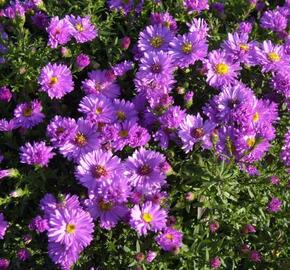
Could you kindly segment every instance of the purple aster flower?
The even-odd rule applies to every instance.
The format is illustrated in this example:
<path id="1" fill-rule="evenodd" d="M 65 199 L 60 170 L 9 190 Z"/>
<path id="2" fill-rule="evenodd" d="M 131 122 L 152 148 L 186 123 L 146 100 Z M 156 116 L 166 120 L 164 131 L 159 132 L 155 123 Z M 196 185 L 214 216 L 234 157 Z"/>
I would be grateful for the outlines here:
<path id="1" fill-rule="evenodd" d="M 185 110 L 183 110 L 178 106 L 172 106 L 161 116 L 160 116 L 159 120 L 161 124 L 162 125 L 167 128 L 170 129 L 177 129 L 180 125 L 184 119 L 186 115 L 185 114 Z"/>
<path id="2" fill-rule="evenodd" d="M 35 230 L 37 233 L 41 233 L 45 232 L 49 228 L 47 219 L 45 219 L 38 215 L 39 216 L 37 216 L 33 219 L 29 225 L 29 229 L 31 230 Z"/>
<path id="3" fill-rule="evenodd" d="M 114 73 L 115 76 L 120 77 L 124 76 L 127 72 L 133 69 L 134 65 L 134 63 L 130 61 L 125 60 L 125 61 L 122 62 L 113 66 L 112 69 Z"/>
<path id="4" fill-rule="evenodd" d="M 197 34 L 197 35 L 200 40 L 204 39 L 208 37 L 208 32 L 209 30 L 207 22 L 202 18 L 194 18 L 191 22 L 186 25 L 189 27 L 189 32 Z"/>
<path id="5" fill-rule="evenodd" d="M 71 139 L 76 132 L 77 128 L 77 126 L 76 121 L 72 118 L 63 117 L 56 115 L 51 121 L 47 127 L 46 133 L 50 140 L 53 146 L 56 147 L 62 146 L 64 144 L 70 139 Z"/>
<path id="6" fill-rule="evenodd" d="M 275 10 L 269 10 L 265 12 L 264 13 L 260 20 L 260 24 L 262 28 L 267 29 L 269 29 L 275 32 L 279 32 L 285 30 L 287 27 L 287 18 L 282 15 L 279 11 Z"/>
<path id="7" fill-rule="evenodd" d="M 52 18 L 48 27 L 47 26 L 47 31 L 49 35 L 49 39 L 48 44 L 51 48 L 56 48 L 60 43 L 60 45 L 64 45 L 69 42 L 71 38 L 71 34 L 73 30 L 72 26 L 66 19 L 62 19 L 60 20 L 57 16 Z"/>
<path id="8" fill-rule="evenodd" d="M 165 179 L 166 175 L 160 168 L 160 164 L 166 161 L 165 156 L 157 152 L 140 148 L 134 152 L 132 156 L 128 157 L 127 161 L 125 161 L 124 165 L 125 169 L 125 173 L 129 179 L 129 181 L 133 187 L 142 192 L 143 194 L 149 191 L 158 190 L 161 186 L 165 184 Z"/>
<path id="9" fill-rule="evenodd" d="M 51 214 L 49 221 L 48 237 L 50 242 L 54 242 L 67 245 L 66 247 L 76 246 L 81 249 L 82 249 L 89 245 L 92 240 L 93 230 L 94 226 L 92 218 L 89 213 L 85 211 L 80 208 L 76 209 L 62 208 L 64 209 L 56 209 L 53 214 Z"/>
<path id="10" fill-rule="evenodd" d="M 89 200 L 85 201 L 88 210 L 91 214 L 91 216 L 95 219 L 99 219 L 100 223 L 100 227 L 109 230 L 115 227 L 119 221 L 125 217 L 127 215 L 128 211 L 127 207 L 122 204 L 119 204 L 113 201 L 104 201 L 102 197 L 94 197 Z"/>
<path id="11" fill-rule="evenodd" d="M 105 152 L 101 150 L 95 150 L 86 154 L 82 155 L 79 161 L 79 164 L 76 169 L 76 177 L 80 182 L 80 183 L 86 187 L 90 190 L 94 190 L 100 183 L 109 179 L 113 176 L 114 173 L 118 174 L 122 174 L 123 168 L 122 170 L 121 160 L 110 152 Z"/>
<path id="12" fill-rule="evenodd" d="M 114 108 L 115 112 L 114 111 L 115 118 L 115 122 L 123 122 L 127 120 L 129 120 L 133 122 L 137 122 L 138 118 L 137 112 L 135 109 L 135 108 L 134 104 L 128 101 L 123 100 L 115 99 L 113 103 Z"/>
<path id="13" fill-rule="evenodd" d="M 95 194 L 100 195 L 98 196 L 102 197 L 105 202 L 113 202 L 119 204 L 120 204 L 124 203 L 128 201 L 128 198 L 131 193 L 131 187 L 128 180 L 124 175 L 123 172 L 123 171 L 122 167 L 120 171 L 115 171 L 115 174 L 108 178 L 104 181 L 100 181 L 96 190 L 95 189 Z"/>
<path id="14" fill-rule="evenodd" d="M 82 53 L 78 55 L 76 59 L 76 64 L 78 68 L 79 69 L 81 70 L 88 66 L 90 63 L 90 57 L 87 55 Z"/>
<path id="15" fill-rule="evenodd" d="M 271 85 L 274 89 L 277 92 L 282 95 L 286 98 L 290 98 L 290 72 L 284 71 L 282 70 L 278 72 L 272 77 Z"/>
<path id="16" fill-rule="evenodd" d="M 156 258 L 157 254 L 158 253 L 151 250 L 149 250 L 146 255 L 146 260 L 149 264 L 150 263 Z"/>
<path id="17" fill-rule="evenodd" d="M 209 9 L 208 0 L 183 0 L 183 5 L 190 13 L 194 12 L 198 12 L 199 14 L 202 10 L 206 10 Z"/>
<path id="18" fill-rule="evenodd" d="M 72 37 L 76 38 L 77 43 L 84 43 L 90 41 L 91 41 L 97 37 L 98 33 L 98 32 L 93 24 L 92 24 L 89 16 L 83 17 L 76 16 L 78 17 L 76 17 L 72 15 L 69 15 L 64 18 L 71 24 L 72 31 L 71 32 Z"/>
<path id="19" fill-rule="evenodd" d="M 80 156 L 96 149 L 99 147 L 100 143 L 98 134 L 88 121 L 84 120 L 80 118 L 77 123 L 77 129 L 70 140 L 63 145 L 59 148 L 60 153 L 66 157 L 70 160 L 74 160 L 77 161 L 80 157 Z"/>
<path id="20" fill-rule="evenodd" d="M 254 57 L 256 63 L 262 66 L 262 70 L 263 72 L 276 71 L 282 70 L 286 68 L 289 61 L 288 57 L 284 54 L 283 47 L 279 45 L 274 45 L 271 41 L 267 40 L 268 41 L 263 41 L 262 45 L 259 47 L 255 47 L 253 53 L 253 59 Z"/>
<path id="21" fill-rule="evenodd" d="M 173 32 L 177 30 L 177 24 L 174 18 L 167 12 L 163 13 L 151 13 L 150 18 L 150 24 L 154 25 L 159 24 L 164 26 L 168 28 Z"/>
<path id="22" fill-rule="evenodd" d="M 253 114 L 253 109 L 255 101 L 255 97 L 251 89 L 240 83 L 233 86 L 227 86 L 223 87 L 219 95 L 215 96 L 211 102 L 204 107 L 204 113 L 208 116 L 210 120 L 219 123 L 225 123 L 232 124 L 233 120 L 237 120 L 235 116 L 241 114 L 243 111 L 243 117 L 240 122 L 244 123 L 244 122 L 248 123 L 250 121 Z M 246 111 L 243 109 L 246 108 Z"/>
<path id="23" fill-rule="evenodd" d="M 153 83 L 153 89 L 159 85 L 164 85 L 162 86 L 168 89 L 172 83 L 174 66 L 172 64 L 172 57 L 166 53 L 160 52 L 155 53 L 151 52 L 149 53 L 144 53 L 144 57 L 141 59 L 141 63 L 138 71 L 136 75 L 136 81 L 138 80 L 140 85 L 143 85 L 146 90 L 148 88 L 146 84 L 150 84 Z M 142 90 L 142 88 L 137 86 L 137 90 Z"/>
<path id="24" fill-rule="evenodd" d="M 55 264 L 59 265 L 62 270 L 69 270 L 77 261 L 81 252 L 80 248 L 73 246 L 69 248 L 68 249 L 66 245 L 54 242 L 49 242 L 48 245 L 48 252 L 49 256 Z"/>
<path id="25" fill-rule="evenodd" d="M 4 218 L 4 216 L 1 212 L 0 214 L 0 239 L 3 239 L 5 235 L 6 231 L 8 227 L 8 223 Z"/>
<path id="26" fill-rule="evenodd" d="M 158 244 L 163 250 L 168 251 L 172 251 L 182 246 L 182 240 L 183 234 L 179 231 L 173 228 L 169 227 L 165 229 L 164 230 L 164 231 L 158 235 L 155 239 Z"/>
<path id="27" fill-rule="evenodd" d="M 116 98 L 120 95 L 120 90 L 119 86 L 115 83 L 109 80 L 108 79 L 106 75 L 106 71 L 102 71 L 96 70 L 98 71 L 93 71 L 89 72 L 88 77 L 90 77 L 82 82 L 82 87 L 86 93 L 87 94 L 98 94 L 100 93 L 111 99 Z"/>
<path id="28" fill-rule="evenodd" d="M 150 141 L 150 135 L 146 129 L 140 126 L 136 123 L 131 127 L 131 128 L 129 132 L 129 146 L 131 146 L 133 148 L 144 146 Z M 130 121 L 131 123 L 133 122 L 131 121 Z"/>
<path id="29" fill-rule="evenodd" d="M 0 270 L 8 270 L 10 263 L 10 261 L 8 259 L 4 258 L 0 258 Z"/>
<path id="30" fill-rule="evenodd" d="M 282 201 L 275 197 L 272 197 L 267 206 L 267 211 L 270 213 L 275 213 L 280 211 L 281 210 L 282 202 Z"/>
<path id="31" fill-rule="evenodd" d="M 255 250 L 251 251 L 250 252 L 249 257 L 250 261 L 251 261 L 255 263 L 260 263 L 262 259 L 262 257 L 260 253 L 261 252 L 259 252 Z"/>
<path id="32" fill-rule="evenodd" d="M 225 5 L 223 3 L 219 2 L 216 2 L 211 4 L 211 9 L 215 10 L 216 11 L 218 15 L 222 17 L 224 14 Z"/>
<path id="33" fill-rule="evenodd" d="M 43 121 L 44 117 L 45 117 L 43 113 L 41 112 L 42 110 L 42 106 L 40 101 L 38 100 L 34 100 L 31 102 L 22 103 L 17 106 L 14 111 L 15 120 L 17 124 L 18 125 L 24 128 L 31 128 Z"/>
<path id="34" fill-rule="evenodd" d="M 33 144 L 27 143 L 24 146 L 20 147 L 20 151 L 21 151 L 20 155 L 21 163 L 32 165 L 42 166 L 47 167 L 50 160 L 55 154 L 52 152 L 53 148 L 48 146 L 46 146 L 45 142 L 41 141 L 42 142 L 34 142 Z"/>
<path id="35" fill-rule="evenodd" d="M 47 92 L 50 98 L 54 99 L 52 98 L 60 99 L 65 95 L 70 92 L 74 90 L 74 85 L 71 72 L 69 68 L 65 65 L 59 64 L 50 64 L 50 63 L 43 67 L 42 69 L 39 77 L 40 91 Z"/>
<path id="36" fill-rule="evenodd" d="M 160 206 L 156 204 L 152 204 L 152 202 L 145 202 L 143 206 L 136 205 L 131 209 L 131 213 L 130 226 L 135 229 L 138 233 L 140 235 L 147 235 L 148 231 L 152 231 L 157 232 L 161 230 L 166 227 L 166 222 L 167 214 L 166 210 L 160 208 Z"/>
<path id="37" fill-rule="evenodd" d="M 210 134 L 213 130 L 215 128 L 215 124 L 213 122 L 209 121 L 208 120 L 204 122 L 203 118 L 198 113 L 197 116 L 187 115 L 183 122 L 180 126 L 180 130 L 178 134 L 181 139 L 183 144 L 182 149 L 187 153 L 193 149 L 194 144 L 200 142 L 202 143 L 202 147 L 205 149 L 211 148 L 212 145 L 210 139 Z"/>
<path id="38" fill-rule="evenodd" d="M 41 11 L 37 11 L 33 16 L 31 16 L 32 23 L 38 28 L 41 30 L 46 30 L 47 26 L 48 28 L 49 23 L 49 19 L 48 15 Z"/>
<path id="39" fill-rule="evenodd" d="M 162 51 L 166 52 L 168 50 L 169 44 L 172 40 L 173 39 L 173 35 L 171 31 L 168 28 L 161 25 L 150 25 L 145 28 L 145 30 L 140 33 L 138 43 L 138 47 L 141 52 L 157 52 Z"/>
<path id="40" fill-rule="evenodd" d="M 92 95 L 85 96 L 81 101 L 79 105 L 79 111 L 85 114 L 86 120 L 87 120 L 94 124 L 97 123 L 109 123 L 113 122 L 114 118 L 113 105 L 110 99 L 102 95 L 90 94 Z"/>
<path id="41" fill-rule="evenodd" d="M 212 258 L 210 261 L 210 267 L 213 269 L 218 269 L 221 265 L 221 261 L 219 257 L 214 257 L 216 258 Z"/>
<path id="42" fill-rule="evenodd" d="M 289 167 L 290 165 L 290 130 L 288 130 L 284 137 L 284 144 L 281 150 L 280 157 L 285 166 Z"/>
<path id="43" fill-rule="evenodd" d="M 208 82 L 210 86 L 212 86 L 216 88 L 220 88 L 222 86 L 235 82 L 238 75 L 238 73 L 241 68 L 239 64 L 240 63 L 234 63 L 232 58 L 224 51 L 220 50 L 214 50 L 208 54 L 208 59 L 205 60 L 205 64 L 207 69 L 207 82 Z"/>
<path id="44" fill-rule="evenodd" d="M 173 63 L 181 68 L 185 68 L 193 64 L 198 60 L 202 60 L 207 54 L 207 51 L 208 47 L 205 39 L 200 39 L 197 33 L 188 33 L 190 34 L 180 35 L 174 38 L 172 42 L 170 44 L 170 49 L 169 53 L 172 57 L 173 61 Z"/>
<path id="45" fill-rule="evenodd" d="M 133 0 L 125 0 L 127 1 L 121 0 L 108 0 L 108 4 L 110 9 L 120 11 L 126 15 L 130 12 L 134 10 L 134 8 L 136 8 L 135 11 L 138 12 L 139 12 L 143 4 L 144 0 L 139 1 L 139 3 L 137 7 L 136 4 L 137 2 Z"/>
<path id="46" fill-rule="evenodd" d="M 20 261 L 24 261 L 28 260 L 31 256 L 31 254 L 29 250 L 25 248 L 23 248 L 19 250 L 18 249 L 17 256 Z"/>
<path id="47" fill-rule="evenodd" d="M 12 98 L 12 94 L 9 88 L 5 86 L 4 86 L 0 88 L 0 101 L 6 102 L 10 102 L 11 98 Z"/>
<path id="48" fill-rule="evenodd" d="M 236 32 L 232 34 L 230 32 L 228 35 L 228 39 L 223 42 L 222 47 L 226 52 L 232 56 L 232 58 L 243 63 L 250 65 L 251 64 L 250 57 L 250 53 L 249 55 L 250 50 L 252 50 L 257 43 L 255 42 L 249 42 L 248 39 L 249 39 L 248 34 L 244 33 L 240 34 Z"/>
<path id="49" fill-rule="evenodd" d="M 252 29 L 252 24 L 251 22 L 243 21 L 245 22 L 241 22 L 238 27 L 237 31 L 239 32 L 237 33 L 243 34 L 247 34 L 251 33 Z"/>

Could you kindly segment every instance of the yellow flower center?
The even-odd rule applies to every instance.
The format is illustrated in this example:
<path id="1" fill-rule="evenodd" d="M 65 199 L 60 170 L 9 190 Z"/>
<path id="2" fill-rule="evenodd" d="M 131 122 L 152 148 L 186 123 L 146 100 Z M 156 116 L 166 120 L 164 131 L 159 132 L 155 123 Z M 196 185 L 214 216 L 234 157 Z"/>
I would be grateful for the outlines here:
<path id="1" fill-rule="evenodd" d="M 58 78 L 56 76 L 52 76 L 50 80 L 50 84 L 53 85 L 54 85 L 58 82 Z"/>
<path id="2" fill-rule="evenodd" d="M 113 203 L 109 202 L 107 203 L 102 200 L 99 201 L 99 206 L 102 211 L 108 211 L 112 209 L 113 205 Z"/>
<path id="3" fill-rule="evenodd" d="M 248 138 L 246 142 L 247 142 L 248 147 L 253 147 L 254 146 L 256 141 L 255 138 L 256 137 L 250 137 L 252 138 Z"/>
<path id="4" fill-rule="evenodd" d="M 192 137 L 196 138 L 196 139 L 200 138 L 205 135 L 204 129 L 202 128 L 195 128 L 197 129 L 193 129 L 191 133 Z"/>
<path id="5" fill-rule="evenodd" d="M 142 215 L 142 219 L 147 223 L 151 223 L 153 219 L 152 215 L 149 213 L 145 213 Z"/>
<path id="6" fill-rule="evenodd" d="M 117 119 L 121 121 L 122 121 L 126 120 L 126 116 L 124 112 L 123 111 L 119 111 L 115 114 L 117 115 Z"/>
<path id="7" fill-rule="evenodd" d="M 281 60 L 281 58 L 277 53 L 273 52 L 270 53 L 269 52 L 267 56 L 269 60 L 273 62 L 277 62 Z"/>
<path id="8" fill-rule="evenodd" d="M 153 46 L 155 48 L 160 48 L 163 44 L 163 38 L 159 36 L 155 36 L 157 37 L 152 38 L 150 42 L 151 46 Z"/>
<path id="9" fill-rule="evenodd" d="M 33 111 L 31 107 L 28 107 L 24 109 L 23 114 L 24 117 L 30 117 L 31 116 Z"/>
<path id="10" fill-rule="evenodd" d="M 75 26 L 78 31 L 81 32 L 84 30 L 83 25 L 81 23 L 77 23 L 76 26 Z"/>
<path id="11" fill-rule="evenodd" d="M 149 175 L 151 172 L 152 171 L 150 166 L 146 164 L 142 165 L 140 168 L 139 166 L 138 172 L 139 174 L 145 176 L 145 175 Z"/>
<path id="12" fill-rule="evenodd" d="M 239 46 L 241 50 L 245 51 L 249 51 L 249 46 L 246 44 L 240 44 Z"/>
<path id="13" fill-rule="evenodd" d="M 93 173 L 94 177 L 98 179 L 99 178 L 102 176 L 107 176 L 108 174 L 105 168 L 106 167 L 100 166 L 102 165 L 98 165 L 94 168 Z"/>
<path id="14" fill-rule="evenodd" d="M 229 71 L 229 66 L 227 64 L 223 63 L 220 63 L 216 65 L 215 69 L 216 73 L 218 73 L 220 75 L 226 75 Z"/>
<path id="15" fill-rule="evenodd" d="M 165 27 L 170 28 L 171 23 L 168 21 L 164 21 L 163 24 Z"/>
<path id="16" fill-rule="evenodd" d="M 73 234 L 75 232 L 76 228 L 76 226 L 75 225 L 70 223 L 71 224 L 67 224 L 66 228 L 66 232 L 70 234 Z"/>
<path id="17" fill-rule="evenodd" d="M 173 236 L 172 234 L 168 233 L 168 235 L 167 233 L 165 237 L 170 240 L 172 241 L 174 237 Z"/>
<path id="18" fill-rule="evenodd" d="M 97 114 L 95 115 L 100 115 L 103 111 L 104 110 L 100 107 L 98 107 L 95 112 Z"/>
<path id="19" fill-rule="evenodd" d="M 96 83 L 95 85 L 95 89 L 98 93 L 99 92 L 102 90 L 102 84 L 98 83 Z"/>
<path id="20" fill-rule="evenodd" d="M 192 51 L 192 44 L 188 42 L 187 42 L 183 44 L 182 49 L 183 53 L 188 54 L 190 54 Z"/>
<path id="21" fill-rule="evenodd" d="M 255 122 L 259 121 L 259 119 L 260 117 L 258 112 L 256 112 L 253 117 L 253 121 Z"/>
<path id="22" fill-rule="evenodd" d="M 128 131 L 126 130 L 122 130 L 119 132 L 119 136 L 122 138 L 124 138 L 128 137 Z"/>
<path id="23" fill-rule="evenodd" d="M 78 146 L 82 146 L 81 147 L 86 145 L 87 144 L 87 140 L 86 136 L 82 133 L 79 132 L 79 134 L 78 132 L 75 138 L 75 141 Z"/>

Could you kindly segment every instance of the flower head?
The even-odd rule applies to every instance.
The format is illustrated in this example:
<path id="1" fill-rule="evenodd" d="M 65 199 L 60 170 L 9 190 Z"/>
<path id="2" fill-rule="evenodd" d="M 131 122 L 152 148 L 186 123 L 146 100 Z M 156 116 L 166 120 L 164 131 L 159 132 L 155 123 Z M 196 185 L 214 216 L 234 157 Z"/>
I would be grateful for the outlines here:
<path id="1" fill-rule="evenodd" d="M 54 99 L 52 98 L 60 99 L 66 94 L 74 90 L 74 85 L 71 72 L 69 68 L 65 65 L 59 64 L 52 64 L 48 63 L 44 68 L 42 68 L 39 79 L 39 83 L 41 87 L 40 90 L 41 91 L 47 92 L 50 98 Z"/>
<path id="2" fill-rule="evenodd" d="M 182 238 L 183 234 L 179 231 L 173 228 L 169 227 L 165 229 L 155 238 L 155 239 L 158 244 L 163 250 L 168 251 L 172 251 L 182 246 Z"/>

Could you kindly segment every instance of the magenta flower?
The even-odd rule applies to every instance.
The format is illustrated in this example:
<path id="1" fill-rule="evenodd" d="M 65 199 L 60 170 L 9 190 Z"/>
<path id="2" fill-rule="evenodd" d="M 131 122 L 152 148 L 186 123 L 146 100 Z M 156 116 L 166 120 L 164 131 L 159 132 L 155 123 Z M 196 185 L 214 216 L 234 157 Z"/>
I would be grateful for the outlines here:
<path id="1" fill-rule="evenodd" d="M 152 202 L 146 202 L 143 206 L 136 205 L 131 209 L 131 213 L 130 226 L 136 230 L 140 235 L 147 235 L 148 232 L 151 231 L 157 232 L 161 230 L 166 227 L 166 223 L 167 213 L 164 209 L 161 209 L 159 205 L 155 204 L 152 204 Z"/>
<path id="2" fill-rule="evenodd" d="M 8 223 L 4 218 L 4 216 L 1 212 L 0 214 L 0 239 L 3 239 L 5 235 L 6 231 L 8 227 Z"/>
<path id="3" fill-rule="evenodd" d="M 92 95 L 85 96 L 81 101 L 79 105 L 79 111 L 83 113 L 86 117 L 85 118 L 93 124 L 100 123 L 112 123 L 114 118 L 113 106 L 110 99 L 109 99 L 102 95 L 90 94 Z"/>
<path id="4" fill-rule="evenodd" d="M 205 10 L 209 9 L 208 0 L 183 0 L 183 6 L 191 13 L 195 11 L 199 13 L 200 12 L 203 10 Z"/>
<path id="5" fill-rule="evenodd" d="M 87 95 L 92 94 L 100 94 L 100 93 L 107 97 L 111 99 L 116 98 L 120 95 L 120 89 L 118 85 L 114 81 L 110 81 L 107 77 L 106 75 L 106 71 L 102 71 L 96 70 L 98 71 L 93 71 L 89 72 L 88 77 L 90 77 L 82 82 L 82 87 L 86 93 Z"/>
<path id="6" fill-rule="evenodd" d="M 198 35 L 199 34 L 190 33 L 184 35 L 175 37 L 171 43 L 170 44 L 170 48 L 169 53 L 172 57 L 173 61 L 173 63 L 181 68 L 185 68 L 193 64 L 198 60 L 202 60 L 207 54 L 207 51 L 208 47 L 205 39 L 200 39 Z"/>
<path id="7" fill-rule="evenodd" d="M 197 35 L 200 40 L 205 39 L 208 37 L 208 33 L 209 29 L 207 22 L 202 18 L 194 18 L 191 22 L 186 25 L 189 27 L 189 32 L 194 33 Z"/>
<path id="8" fill-rule="evenodd" d="M 99 219 L 100 225 L 100 227 L 109 230 L 115 227 L 119 221 L 125 217 L 128 213 L 128 210 L 126 206 L 112 201 L 105 201 L 100 197 L 95 197 L 93 198 L 85 201 L 87 208 L 91 215 L 94 219 Z"/>
<path id="9" fill-rule="evenodd" d="M 168 251 L 172 251 L 182 246 L 182 240 L 183 234 L 179 231 L 173 228 L 169 227 L 165 229 L 164 230 L 164 231 L 158 235 L 155 239 L 157 243 L 163 250 Z"/>
<path id="10" fill-rule="evenodd" d="M 282 46 L 273 44 L 270 40 L 267 40 L 262 43 L 260 47 L 255 47 L 253 53 L 253 57 L 255 60 L 256 64 L 258 64 L 262 66 L 262 71 L 264 72 L 277 71 L 281 71 L 288 66 L 289 66 L 289 61 L 288 56 L 284 54 L 283 48 Z"/>
<path id="11" fill-rule="evenodd" d="M 49 35 L 49 39 L 48 44 L 51 48 L 56 48 L 60 43 L 60 45 L 64 45 L 68 42 L 70 41 L 71 37 L 72 30 L 73 30 L 70 23 L 65 19 L 61 19 L 61 20 L 57 17 L 53 17 L 50 22 L 49 26 L 47 27 L 47 31 Z"/>
<path id="12" fill-rule="evenodd" d="M 212 145 L 210 139 L 211 132 L 214 130 L 215 126 L 216 125 L 212 122 L 207 120 L 205 121 L 204 122 L 202 118 L 198 113 L 197 116 L 187 115 L 183 122 L 183 123 L 180 124 L 180 130 L 178 134 L 183 144 L 182 148 L 186 153 L 190 152 L 193 148 L 194 145 L 199 142 L 203 145 L 201 146 L 206 149 L 211 148 Z"/>
<path id="13" fill-rule="evenodd" d="M 225 85 L 230 84 L 235 82 L 238 75 L 238 73 L 241 68 L 238 62 L 233 62 L 233 60 L 225 51 L 219 50 L 214 50 L 208 54 L 208 59 L 205 60 L 205 65 L 207 69 L 207 81 L 209 85 L 214 87 L 216 88 L 220 88 Z"/>
<path id="14" fill-rule="evenodd" d="M 53 148 L 48 146 L 46 146 L 45 142 L 41 141 L 42 142 L 34 142 L 33 144 L 27 143 L 24 146 L 20 147 L 20 155 L 21 163 L 25 163 L 25 164 L 41 166 L 47 167 L 50 160 L 50 159 L 56 154 L 52 152 Z"/>
<path id="15" fill-rule="evenodd" d="M 92 235 L 94 226 L 92 218 L 89 213 L 81 209 L 73 209 L 65 208 L 63 209 L 56 209 L 50 217 L 49 222 L 48 236 L 50 241 L 57 243 L 64 244 L 68 249 L 72 246 L 76 246 L 81 249 L 82 249 L 89 245 L 92 240 Z"/>
<path id="16" fill-rule="evenodd" d="M 168 28 L 161 25 L 149 25 L 151 26 L 147 26 L 143 32 L 141 32 L 139 36 L 138 47 L 141 52 L 155 52 L 162 51 L 166 52 L 167 51 L 169 47 L 169 43 L 171 42 L 173 38 L 173 34 L 172 33 Z"/>
<path id="17" fill-rule="evenodd" d="M 4 258 L 0 258 L 0 269 L 3 270 L 7 270 L 9 268 L 10 262 L 8 259 Z"/>
<path id="18" fill-rule="evenodd" d="M 290 165 L 290 130 L 288 130 L 284 137 L 284 144 L 281 150 L 280 157 L 285 166 L 289 167 Z"/>
<path id="19" fill-rule="evenodd" d="M 275 213 L 280 211 L 281 210 L 282 202 L 282 201 L 275 197 L 272 197 L 270 202 L 268 203 L 267 207 L 267 211 L 271 213 Z"/>
<path id="20" fill-rule="evenodd" d="M 210 267 L 213 269 L 218 269 L 221 265 L 221 261 L 219 257 L 216 257 L 210 260 Z"/>
<path id="21" fill-rule="evenodd" d="M 0 90 L 0 101 L 6 102 L 10 102 L 10 101 L 12 98 L 12 94 L 9 88 L 5 86 L 3 87 L 1 87 Z"/>
<path id="22" fill-rule="evenodd" d="M 90 190 L 94 190 L 102 182 L 112 178 L 113 174 L 122 174 L 123 168 L 122 170 L 121 160 L 117 156 L 113 156 L 112 152 L 105 152 L 101 150 L 95 150 L 86 154 L 82 155 L 79 161 L 79 164 L 76 169 L 76 177 L 80 182 L 80 183 L 86 187 Z"/>
<path id="23" fill-rule="evenodd" d="M 42 106 L 40 101 L 38 100 L 33 100 L 32 102 L 22 103 L 17 106 L 14 111 L 15 120 L 18 126 L 20 126 L 24 128 L 31 128 L 43 121 L 44 117 L 45 117 L 43 113 L 41 112 L 42 110 Z"/>
<path id="24" fill-rule="evenodd" d="M 29 250 L 25 248 L 23 248 L 19 250 L 18 249 L 17 256 L 20 261 L 24 261 L 28 260 L 31 256 L 31 254 Z"/>
<path id="25" fill-rule="evenodd" d="M 261 252 L 259 252 L 255 250 L 254 250 L 250 252 L 249 257 L 250 260 L 255 263 L 260 263 L 262 259 L 262 257 L 260 253 Z"/>
<path id="26" fill-rule="evenodd" d="M 95 129 L 93 128 L 89 122 L 80 118 L 77 123 L 77 128 L 76 130 L 70 139 L 63 145 L 59 147 L 59 152 L 70 160 L 73 160 L 78 161 L 81 156 L 82 155 L 94 150 L 98 148 L 100 144 L 99 136 Z"/>
<path id="27" fill-rule="evenodd" d="M 52 98 L 60 99 L 65 95 L 70 92 L 74 90 L 74 85 L 71 72 L 69 68 L 65 65 L 59 64 L 50 64 L 50 63 L 43 67 L 42 69 L 39 77 L 40 91 L 47 92 L 50 98 L 54 99 Z"/>
<path id="28" fill-rule="evenodd" d="M 167 12 L 163 13 L 151 13 L 150 19 L 150 23 L 153 25 L 160 24 L 168 28 L 173 32 L 177 30 L 177 24 L 174 18 Z"/>
<path id="29" fill-rule="evenodd" d="M 46 132 L 47 135 L 51 142 L 54 147 L 59 147 L 61 146 L 70 140 L 74 135 L 77 129 L 77 124 L 75 120 L 76 119 L 63 117 L 56 115 L 51 121 L 47 127 Z"/>
<path id="30" fill-rule="evenodd" d="M 88 66 L 90 63 L 90 59 L 88 55 L 82 53 L 78 55 L 76 59 L 76 64 L 78 68 L 79 69 L 81 70 Z"/>
<path id="31" fill-rule="evenodd" d="M 165 179 L 166 175 L 160 168 L 161 163 L 165 162 L 165 157 L 161 154 L 157 152 L 141 148 L 135 151 L 132 156 L 127 159 L 124 164 L 125 169 L 125 173 L 129 179 L 132 186 L 143 193 L 149 192 L 153 190 L 160 189 L 161 186 L 165 184 Z"/>
<path id="32" fill-rule="evenodd" d="M 72 30 L 71 33 L 72 37 L 76 38 L 77 43 L 84 43 L 90 41 L 91 41 L 97 37 L 98 33 L 98 32 L 95 27 L 91 22 L 89 17 L 88 16 L 84 17 L 83 18 L 78 16 L 76 17 L 72 15 L 70 15 L 65 18 L 71 25 Z"/>

